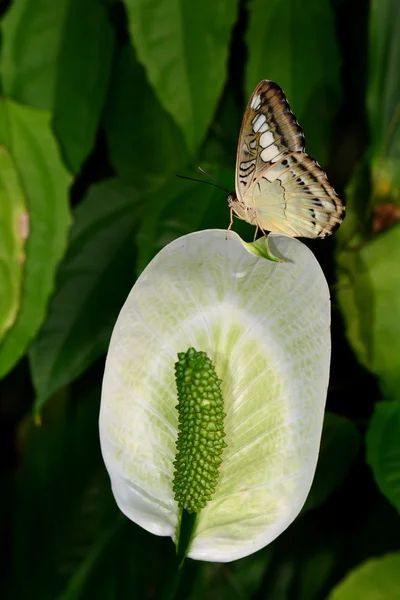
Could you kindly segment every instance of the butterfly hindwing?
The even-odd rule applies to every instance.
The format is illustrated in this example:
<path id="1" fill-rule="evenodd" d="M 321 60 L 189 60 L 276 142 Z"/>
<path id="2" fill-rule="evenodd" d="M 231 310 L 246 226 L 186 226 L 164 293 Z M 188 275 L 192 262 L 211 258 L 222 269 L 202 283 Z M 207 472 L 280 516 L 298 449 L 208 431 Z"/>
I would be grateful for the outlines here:
<path id="1" fill-rule="evenodd" d="M 256 180 L 248 192 L 246 200 L 256 209 L 259 224 L 264 230 L 281 232 L 297 237 L 324 237 L 334 231 L 340 224 L 343 218 L 344 209 L 343 204 L 330 184 L 325 173 L 316 161 L 303 152 L 288 153 L 264 170 L 263 174 Z M 265 198 L 270 196 L 273 189 L 275 191 L 274 200 L 265 202 Z"/>
<path id="2" fill-rule="evenodd" d="M 304 150 L 305 145 L 303 133 L 292 112 L 280 87 L 269 81 L 262 81 L 255 90 L 248 104 L 243 121 L 238 146 L 236 172 L 236 187 L 237 199 L 232 202 L 232 207 L 240 218 L 260 227 L 264 231 L 275 231 L 297 237 L 324 237 L 334 231 L 344 218 L 344 206 L 329 182 L 325 173 L 315 160 L 308 156 Z"/>

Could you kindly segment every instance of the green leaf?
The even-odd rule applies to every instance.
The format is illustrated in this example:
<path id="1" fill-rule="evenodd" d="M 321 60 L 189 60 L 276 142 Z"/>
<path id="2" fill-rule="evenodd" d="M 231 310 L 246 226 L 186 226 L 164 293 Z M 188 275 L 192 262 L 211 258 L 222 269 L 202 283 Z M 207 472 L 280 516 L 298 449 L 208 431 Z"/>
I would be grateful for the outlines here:
<path id="1" fill-rule="evenodd" d="M 381 402 L 377 404 L 375 412 L 371 420 L 368 431 L 366 440 L 367 444 L 367 460 L 373 471 L 378 486 L 381 491 L 395 507 L 400 513 L 400 401 L 395 402 Z"/>
<path id="2" fill-rule="evenodd" d="M 385 396 L 395 399 L 399 398 L 400 366 L 399 356 L 400 346 L 400 302 L 399 298 L 400 278 L 398 270 L 400 230 L 398 224 L 376 236 L 372 234 L 371 214 L 373 209 L 382 202 L 400 205 L 400 121 L 400 111 L 398 78 L 394 76 L 400 56 L 400 45 L 397 33 L 398 14 L 397 5 L 389 0 L 381 2 L 372 0 L 370 16 L 370 67 L 368 85 L 368 112 L 371 134 L 369 147 L 348 188 L 348 209 L 346 219 L 338 234 L 342 246 L 337 255 L 338 273 L 338 298 L 345 320 L 347 336 L 360 362 L 378 376 Z"/>
<path id="3" fill-rule="evenodd" d="M 21 284 L 25 254 L 24 249 L 29 226 L 27 222 L 26 200 L 22 186 L 12 157 L 5 147 L 0 146 L 0 340 L 15 321 L 20 302 Z"/>
<path id="4" fill-rule="evenodd" d="M 400 553 L 388 554 L 380 558 L 367 561 L 349 573 L 345 579 L 337 585 L 329 596 L 329 600 L 397 600 L 400 596 Z"/>
<path id="5" fill-rule="evenodd" d="M 30 418 L 23 421 L 19 434 L 20 451 L 22 455 L 14 491 L 15 502 L 13 574 L 12 587 L 15 597 L 24 598 L 28 597 L 52 600 L 66 587 L 70 579 L 94 552 L 110 528 L 115 527 L 121 519 L 112 497 L 108 478 L 103 466 L 98 441 L 98 417 L 99 391 L 74 389 L 74 403 L 59 395 L 44 414 L 41 427 L 34 426 Z"/>
<path id="6" fill-rule="evenodd" d="M 238 100 L 234 82 L 230 82 L 224 89 L 216 114 L 201 150 L 200 155 L 200 160 L 201 164 L 208 163 L 212 168 L 216 165 L 232 169 L 235 165 L 238 142 L 238 136 L 240 129 L 243 115 L 241 106 Z"/>
<path id="7" fill-rule="evenodd" d="M 168 548 L 173 549 L 170 540 L 156 538 L 132 524 L 122 516 L 113 499 L 108 476 L 102 461 L 98 437 L 98 417 L 100 390 L 97 386 L 88 388 L 87 381 L 73 384 L 69 396 L 59 394 L 44 408 L 41 427 L 35 427 L 29 417 L 21 423 L 18 433 L 19 467 L 14 477 L 13 504 L 13 545 L 11 583 L 12 597 L 46 600 L 85 600 L 89 598 L 104 600 L 133 597 L 146 599 L 149 586 L 154 589 L 159 586 L 167 562 Z M 148 579 L 153 566 L 158 578 Z"/>
<path id="8" fill-rule="evenodd" d="M 379 377 L 384 394 L 390 397 L 399 398 L 400 374 L 400 273 L 399 269 L 400 225 L 397 225 L 354 251 L 344 252 L 340 257 L 340 264 L 343 274 L 339 286 L 338 295 L 348 327 L 348 335 L 360 361 Z"/>
<path id="9" fill-rule="evenodd" d="M 169 556 L 172 552 L 172 545 L 169 539 L 158 539 L 137 527 L 118 514 L 108 527 L 104 527 L 98 531 L 92 545 L 88 548 L 85 556 L 73 574 L 62 592 L 56 596 L 56 600 L 85 600 L 92 598 L 99 600 L 113 600 L 117 598 L 166 598 L 161 589 L 163 580 L 170 576 L 171 569 Z M 53 595 L 49 600 L 55 600 Z"/>
<path id="10" fill-rule="evenodd" d="M 77 600 L 84 597 L 85 590 L 90 584 L 93 577 L 93 572 L 114 540 L 118 535 L 123 526 L 123 520 L 116 518 L 114 523 L 104 530 L 100 531 L 92 546 L 84 559 L 72 574 L 64 590 L 57 596 L 57 600 Z M 106 571 L 108 578 L 107 584 L 110 585 L 110 579 L 112 584 L 114 583 L 110 573 Z M 100 592 L 97 592 L 96 599 L 100 598 Z M 108 597 L 108 591 L 106 587 L 105 593 Z"/>
<path id="11" fill-rule="evenodd" d="M 361 440 L 361 436 L 356 426 L 350 419 L 328 412 L 325 415 L 319 457 L 317 467 L 310 493 L 303 508 L 303 512 L 317 507 L 323 504 L 332 492 L 342 485 L 348 473 L 360 446 Z"/>
<path id="12" fill-rule="evenodd" d="M 50 126 L 50 112 L 22 106 L 3 98 L 0 104 L 0 143 L 4 144 L 12 156 L 26 195 L 29 223 L 29 235 L 26 245 L 26 260 L 24 266 L 24 282 L 20 309 L 13 327 L 8 333 L 0 349 L 0 376 L 6 374 L 24 353 L 28 344 L 36 334 L 45 316 L 48 301 L 53 289 L 56 268 L 65 251 L 70 220 L 68 193 L 70 179 L 62 163 Z"/>
<path id="13" fill-rule="evenodd" d="M 371 192 L 368 166 L 365 157 L 356 169 L 346 191 L 348 203 L 345 220 L 338 232 L 339 246 L 336 253 L 337 270 L 338 274 L 337 297 L 345 322 L 347 337 L 360 363 L 379 377 L 384 393 L 394 398 L 398 398 L 399 364 L 397 357 L 400 346 L 398 337 L 400 329 L 397 324 L 400 317 L 400 304 L 398 296 L 400 286 L 397 265 L 399 259 L 398 248 L 400 229 L 398 225 L 374 237 L 369 234 L 370 226 L 366 217 L 367 209 L 366 205 Z"/>
<path id="14" fill-rule="evenodd" d="M 377 201 L 388 197 L 400 204 L 400 84 L 398 74 L 398 66 L 400 62 L 400 38 L 398 34 L 400 26 L 400 14 L 396 0 L 372 0 L 370 10 L 369 78 L 367 96 L 367 102 L 370 125 L 372 170 L 374 187 L 374 192 Z"/>
<path id="15" fill-rule="evenodd" d="M 13 3 L 2 22 L 2 62 L 1 69 L 3 88 L 6 95 L 24 104 L 54 110 L 53 124 L 67 164 L 73 172 L 78 172 L 83 162 L 93 147 L 101 114 L 104 104 L 110 76 L 114 45 L 114 31 L 108 18 L 107 5 L 100 0 L 87 0 L 83 3 L 79 0 L 22 0 Z"/>
<path id="16" fill-rule="evenodd" d="M 262 583 L 264 573 L 272 555 L 271 546 L 246 557 L 228 564 L 223 564 L 204 562 L 196 564 L 196 569 L 193 576 L 187 565 L 185 574 L 187 581 L 184 580 L 183 592 L 180 598 L 188 600 L 230 600 L 250 600 L 257 597 L 258 588 Z"/>
<path id="17" fill-rule="evenodd" d="M 142 221 L 138 234 L 138 272 L 142 271 L 154 255 L 169 242 L 184 234 L 214 226 L 228 229 L 229 223 L 229 211 L 226 200 L 226 192 L 213 187 L 175 178 L 169 180 L 167 184 L 149 196 L 149 204 Z M 216 175 L 217 179 L 223 183 L 233 181 L 233 170 L 220 169 Z M 234 229 L 237 230 L 238 219 L 234 221 Z"/>
<path id="18" fill-rule="evenodd" d="M 307 547 L 314 541 L 313 548 L 309 548 L 303 549 L 301 543 L 299 542 L 294 562 L 296 579 L 296 600 L 316 600 L 321 598 L 325 598 L 325 591 L 329 582 L 334 574 L 340 557 L 340 550 L 337 541 L 330 539 L 324 542 L 321 538 L 323 536 L 316 534 L 312 541 L 308 541 Z M 289 594 L 294 593 L 291 585 Z M 305 536 L 309 536 L 309 532 L 305 531 Z M 278 595 L 280 590 L 278 585 Z"/>
<path id="19" fill-rule="evenodd" d="M 39 412 L 45 401 L 56 391 L 80 375 L 89 365 L 106 351 L 113 326 L 118 313 L 134 281 L 135 263 L 134 233 L 137 224 L 141 198 L 135 190 L 117 180 L 112 180 L 92 187 L 83 203 L 76 208 L 74 225 L 71 230 L 69 249 L 59 271 L 57 279 L 57 291 L 50 304 L 48 316 L 29 353 L 32 375 L 37 396 L 35 409 Z"/>
<path id="20" fill-rule="evenodd" d="M 18 0 L 13 2 L 1 23 L 2 52 L 1 71 L 3 91 L 6 95 L 19 102 L 41 108 L 49 109 L 53 107 L 58 68 L 58 57 L 62 39 L 66 15 L 70 0 Z"/>
<path id="21" fill-rule="evenodd" d="M 144 3 L 140 0 L 125 0 L 128 13 L 130 34 L 140 62 L 145 66 L 148 77 L 161 103 L 182 130 L 191 154 L 196 150 L 204 137 L 213 115 L 226 78 L 226 67 L 232 28 L 236 19 L 238 3 L 234 0 L 192 2 L 192 0 L 154 0 Z"/>
<path id="22" fill-rule="evenodd" d="M 365 269 L 360 258 L 360 252 L 368 241 L 367 230 L 367 215 L 366 206 L 370 193 L 370 177 L 368 164 L 365 157 L 356 167 L 352 177 L 345 191 L 347 203 L 346 210 L 346 218 L 335 235 L 338 242 L 335 256 L 337 268 L 337 299 L 344 318 L 347 337 L 360 363 L 371 369 L 369 355 L 370 321 L 364 318 L 364 314 L 370 315 L 371 307 L 371 293 L 365 294 L 365 290 L 357 284 L 363 276 Z"/>
<path id="23" fill-rule="evenodd" d="M 110 76 L 114 44 L 114 33 L 108 18 L 106 6 L 99 0 L 71 0 L 65 24 L 58 62 L 57 83 L 55 97 L 53 126 L 59 140 L 66 162 L 74 173 L 78 172 L 82 164 L 94 145 L 98 124 L 105 99 Z"/>
<path id="24" fill-rule="evenodd" d="M 332 120 L 338 108 L 340 92 L 340 54 L 335 31 L 335 17 L 329 0 L 312 0 L 307 3 L 307 8 L 297 0 L 288 0 L 284 2 L 277 0 L 253 0 L 249 5 L 249 25 L 247 33 L 248 58 L 246 74 L 246 90 L 249 97 L 260 80 L 265 79 L 273 80 L 284 89 L 292 109 L 305 132 L 307 143 L 307 152 L 316 156 L 321 163 L 327 162 Z"/>
<path id="25" fill-rule="evenodd" d="M 130 181 L 141 186 L 151 183 L 153 186 L 155 180 L 179 168 L 186 161 L 187 153 L 182 134 L 170 116 L 160 104 L 148 82 L 143 68 L 136 60 L 132 46 L 126 43 L 120 50 L 110 87 L 104 118 L 106 135 L 108 140 L 110 160 L 118 173 L 125 181 Z"/>

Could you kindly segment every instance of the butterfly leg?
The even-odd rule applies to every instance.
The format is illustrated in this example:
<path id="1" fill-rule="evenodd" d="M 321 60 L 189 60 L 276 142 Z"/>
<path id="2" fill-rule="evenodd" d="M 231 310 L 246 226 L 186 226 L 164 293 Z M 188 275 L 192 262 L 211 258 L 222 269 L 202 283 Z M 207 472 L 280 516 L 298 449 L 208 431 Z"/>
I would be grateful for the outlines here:
<path id="1" fill-rule="evenodd" d="M 258 231 L 258 229 L 260 229 L 265 237 L 269 236 L 268 235 L 259 223 L 257 223 L 256 234 Z"/>
<path id="2" fill-rule="evenodd" d="M 256 241 L 259 228 L 259 225 L 257 225 L 255 231 L 253 242 L 255 242 Z"/>
<path id="3" fill-rule="evenodd" d="M 226 241 L 228 238 L 228 233 L 231 229 L 233 224 L 233 210 L 234 209 L 230 208 L 230 221 L 226 234 Z"/>

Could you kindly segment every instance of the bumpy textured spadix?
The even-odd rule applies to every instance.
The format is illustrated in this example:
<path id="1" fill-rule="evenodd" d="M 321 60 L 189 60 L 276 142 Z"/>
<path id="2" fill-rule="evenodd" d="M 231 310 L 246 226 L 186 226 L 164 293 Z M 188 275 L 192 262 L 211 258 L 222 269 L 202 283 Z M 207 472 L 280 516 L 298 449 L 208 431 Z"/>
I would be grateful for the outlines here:
<path id="1" fill-rule="evenodd" d="M 177 444 L 177 453 L 173 488 L 179 505 L 190 513 L 197 512 L 206 505 L 214 493 L 219 474 L 219 467 L 222 461 L 221 457 L 222 451 L 225 446 L 223 424 L 224 415 L 223 408 L 223 400 L 220 388 L 221 382 L 216 373 L 211 361 L 204 352 L 198 352 L 192 347 L 185 353 L 179 353 L 179 359 L 175 366 L 177 390 L 178 394 L 178 415 L 179 424 Z"/>
<path id="2" fill-rule="evenodd" d="M 103 456 L 110 476 L 114 495 L 120 508 L 129 518 L 153 533 L 175 537 L 181 513 L 173 488 L 178 426 L 177 397 L 174 367 L 178 355 L 192 347 L 207 354 L 214 364 L 224 401 L 224 441 L 219 476 L 212 498 L 198 514 L 188 556 L 200 560 L 229 561 L 246 556 L 274 540 L 297 516 L 309 492 L 317 461 L 328 379 L 330 352 L 330 301 L 326 281 L 312 252 L 298 240 L 281 236 L 269 236 L 271 251 L 286 262 L 274 263 L 247 250 L 236 233 L 210 229 L 182 237 L 165 247 L 153 260 L 138 279 L 121 311 L 112 336 L 105 370 L 100 419 L 100 433 Z"/>

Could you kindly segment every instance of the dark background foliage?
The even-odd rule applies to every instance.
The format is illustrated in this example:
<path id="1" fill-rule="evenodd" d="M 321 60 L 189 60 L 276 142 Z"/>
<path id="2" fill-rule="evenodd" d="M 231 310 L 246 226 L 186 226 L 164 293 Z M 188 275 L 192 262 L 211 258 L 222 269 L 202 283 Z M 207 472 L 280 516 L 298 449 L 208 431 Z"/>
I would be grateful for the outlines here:
<path id="1" fill-rule="evenodd" d="M 97 424 L 104 359 L 115 318 L 137 276 L 159 249 L 178 236 L 201 228 L 228 227 L 229 215 L 223 191 L 175 178 L 176 172 L 194 177 L 199 164 L 233 190 L 236 146 L 245 103 L 258 81 L 267 77 L 282 86 L 306 135 L 307 149 L 326 169 L 339 194 L 347 199 L 347 219 L 333 239 L 308 242 L 325 271 L 332 294 L 332 367 L 319 463 L 311 493 L 299 518 L 274 543 L 250 557 L 227 565 L 188 562 L 180 598 L 298 600 L 377 598 L 400 599 L 400 224 L 400 7 L 397 0 L 203 0 L 18 0 L 1 2 L 0 195 L 0 487 L 0 529 L 3 543 L 1 597 L 68 600 L 76 599 L 163 598 L 173 553 L 172 541 L 150 535 L 124 518 L 116 508 L 100 453 Z M 251 241 L 253 229 L 236 219 L 235 230 Z"/>

